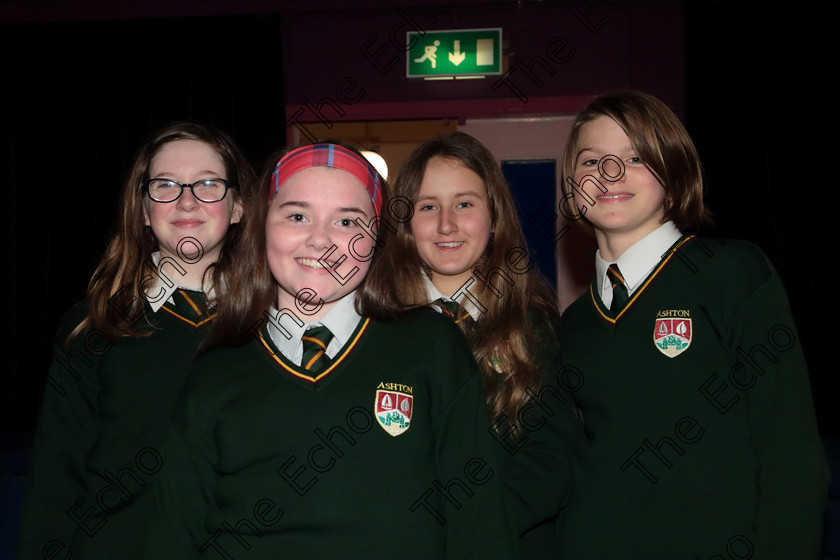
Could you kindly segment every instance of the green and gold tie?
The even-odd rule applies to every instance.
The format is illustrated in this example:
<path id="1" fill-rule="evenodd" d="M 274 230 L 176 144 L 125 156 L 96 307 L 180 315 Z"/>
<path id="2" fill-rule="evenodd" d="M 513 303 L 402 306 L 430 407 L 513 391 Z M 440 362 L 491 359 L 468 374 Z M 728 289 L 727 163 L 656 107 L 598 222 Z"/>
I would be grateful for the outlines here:
<path id="1" fill-rule="evenodd" d="M 326 350 L 333 336 L 327 327 L 317 326 L 307 330 L 302 337 L 303 351 L 302 367 L 310 371 L 313 375 L 317 375 L 326 369 L 330 364 L 331 360 L 326 354 Z"/>
<path id="2" fill-rule="evenodd" d="M 453 319 L 456 324 L 470 317 L 469 313 L 465 310 L 462 311 L 460 317 L 457 315 L 459 307 L 459 303 L 455 301 L 445 300 L 443 298 L 439 298 L 433 302 L 440 307 L 443 313 Z"/>
<path id="3" fill-rule="evenodd" d="M 611 313 L 615 317 L 623 310 L 629 299 L 628 291 L 625 285 L 625 281 L 621 273 L 616 264 L 610 264 L 607 270 L 607 275 L 611 283 L 613 291 L 613 297 L 610 309 Z"/>

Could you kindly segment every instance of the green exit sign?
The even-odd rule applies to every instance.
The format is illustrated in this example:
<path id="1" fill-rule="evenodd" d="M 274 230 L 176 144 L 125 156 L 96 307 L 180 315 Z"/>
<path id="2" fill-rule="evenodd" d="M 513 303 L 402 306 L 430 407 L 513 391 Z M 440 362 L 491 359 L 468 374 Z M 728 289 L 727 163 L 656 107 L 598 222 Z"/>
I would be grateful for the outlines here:
<path id="1" fill-rule="evenodd" d="M 407 77 L 434 77 L 469 76 L 501 74 L 501 28 L 474 29 L 431 31 L 423 33 L 407 32 L 407 45 L 411 45 L 407 55 Z"/>

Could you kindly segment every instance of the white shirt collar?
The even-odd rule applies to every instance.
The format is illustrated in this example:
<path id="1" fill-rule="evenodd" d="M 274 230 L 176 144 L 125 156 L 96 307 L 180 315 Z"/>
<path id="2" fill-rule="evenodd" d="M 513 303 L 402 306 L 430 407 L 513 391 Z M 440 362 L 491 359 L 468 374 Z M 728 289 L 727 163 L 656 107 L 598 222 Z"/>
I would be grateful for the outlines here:
<path id="1" fill-rule="evenodd" d="M 327 327 L 333 335 L 333 339 L 329 343 L 326 353 L 330 358 L 334 357 L 338 352 L 349 340 L 362 318 L 355 310 L 355 290 L 336 301 L 326 314 L 317 321 L 311 322 L 305 322 L 306 316 L 299 314 L 295 316 L 285 313 L 278 317 L 279 311 L 273 307 L 268 311 L 272 319 L 268 324 L 268 333 L 272 341 L 287 359 L 298 365 L 301 363 L 303 354 L 302 336 L 308 328 L 319 325 Z"/>
<path id="2" fill-rule="evenodd" d="M 443 299 L 445 301 L 454 301 L 459 303 L 463 302 L 463 307 L 475 322 L 481 317 L 481 310 L 469 299 L 463 301 L 466 295 L 462 293 L 458 299 L 454 299 L 450 296 L 443 295 L 432 282 L 425 270 L 421 270 L 422 277 L 427 295 L 428 302 L 434 302 L 439 299 Z"/>
<path id="3" fill-rule="evenodd" d="M 673 222 L 668 221 L 630 247 L 615 261 L 625 281 L 629 294 L 633 294 L 656 267 L 668 250 L 682 235 Z M 609 307 L 612 301 L 612 291 L 611 284 L 606 275 L 608 266 L 613 263 L 603 260 L 599 249 L 596 253 L 596 279 L 598 292 L 605 306 Z"/>
<path id="4" fill-rule="evenodd" d="M 151 256 L 154 265 L 156 269 L 151 285 L 143 287 L 147 300 L 155 313 L 167 302 L 174 304 L 172 295 L 178 288 L 194 291 L 203 291 L 207 296 L 208 301 L 214 299 L 214 294 L 210 282 L 206 280 L 204 286 L 200 288 L 192 286 L 186 286 L 178 282 L 177 278 L 180 273 L 175 265 L 165 261 L 162 268 L 160 264 L 161 257 L 160 252 L 153 252 Z M 164 269 L 171 271 L 168 275 Z"/>

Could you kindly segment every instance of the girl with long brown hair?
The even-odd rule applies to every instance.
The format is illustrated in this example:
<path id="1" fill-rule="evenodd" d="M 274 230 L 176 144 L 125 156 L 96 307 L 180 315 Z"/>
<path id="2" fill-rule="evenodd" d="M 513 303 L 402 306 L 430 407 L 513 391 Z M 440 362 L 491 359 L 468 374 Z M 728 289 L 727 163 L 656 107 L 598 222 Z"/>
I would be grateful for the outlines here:
<path id="1" fill-rule="evenodd" d="M 405 160 L 394 186 L 394 194 L 414 210 L 411 219 L 393 223 L 395 233 L 383 250 L 382 266 L 392 272 L 384 278 L 393 297 L 393 305 L 407 307 L 433 303 L 457 322 L 467 339 L 483 375 L 485 396 L 500 445 L 509 457 L 505 478 L 518 503 L 526 504 L 515 513 L 514 521 L 522 536 L 523 553 L 533 557 L 553 549 L 551 520 L 558 514 L 568 481 L 564 473 L 571 443 L 580 432 L 568 399 L 569 388 L 560 374 L 556 335 L 558 315 L 552 295 L 529 254 L 510 189 L 497 162 L 485 146 L 466 133 L 453 133 L 425 141 Z"/>
<path id="2" fill-rule="evenodd" d="M 33 449 L 23 512 L 20 557 L 132 558 L 138 556 L 151 505 L 150 491 L 164 463 L 160 449 L 170 409 L 196 351 L 214 317 L 212 298 L 223 282 L 220 264 L 228 262 L 255 182 L 251 168 L 233 140 L 221 130 L 180 121 L 155 132 L 140 147 L 122 193 L 115 232 L 90 281 L 85 300 L 68 313 L 56 344 Z"/>

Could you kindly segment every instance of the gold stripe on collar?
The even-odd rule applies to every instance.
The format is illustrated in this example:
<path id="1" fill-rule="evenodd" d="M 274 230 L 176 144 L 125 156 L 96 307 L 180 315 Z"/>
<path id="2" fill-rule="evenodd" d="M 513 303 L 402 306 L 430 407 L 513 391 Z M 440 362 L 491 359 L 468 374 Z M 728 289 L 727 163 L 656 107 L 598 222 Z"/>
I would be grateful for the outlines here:
<path id="1" fill-rule="evenodd" d="M 355 347 L 361 337 L 368 327 L 371 321 L 371 318 L 366 318 L 359 329 L 356 335 L 339 356 L 335 358 L 328 368 L 313 378 L 310 371 L 306 374 L 299 372 L 300 367 L 287 364 L 282 357 L 277 355 L 265 339 L 260 331 L 258 334 L 259 340 L 269 354 L 281 368 L 290 374 L 296 377 L 312 383 L 316 383 L 324 378 L 338 367 Z"/>
<path id="2" fill-rule="evenodd" d="M 590 285 L 590 294 L 592 302 L 596 310 L 602 319 L 613 325 L 624 315 L 658 275 L 682 245 L 695 237 L 694 235 L 690 235 L 677 242 L 670 250 L 668 254 L 661 260 L 659 264 L 630 299 L 620 313 L 614 318 L 604 313 L 602 309 L 603 304 L 600 300 L 600 298 L 595 292 L 596 281 Z"/>

